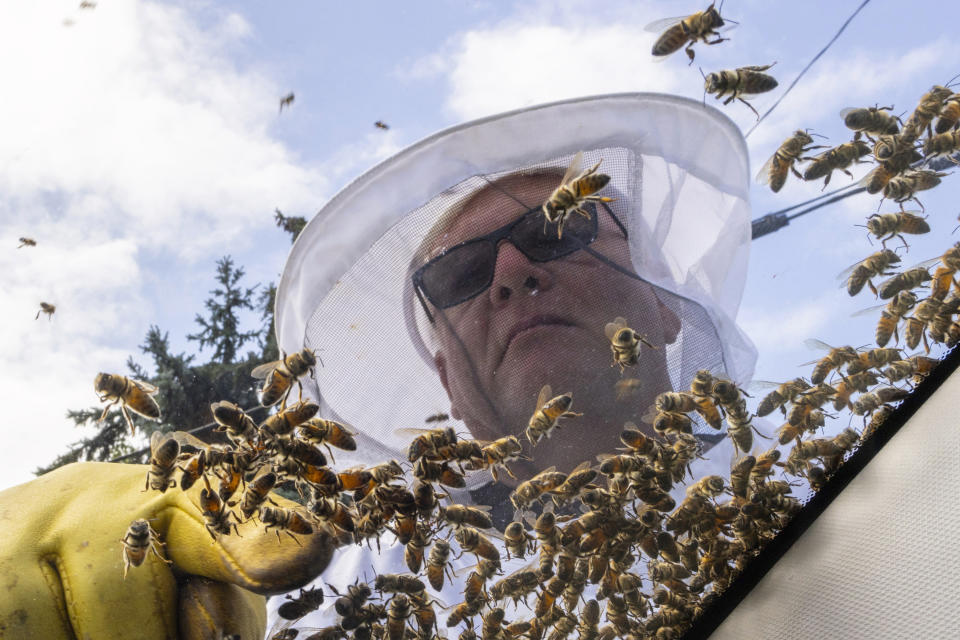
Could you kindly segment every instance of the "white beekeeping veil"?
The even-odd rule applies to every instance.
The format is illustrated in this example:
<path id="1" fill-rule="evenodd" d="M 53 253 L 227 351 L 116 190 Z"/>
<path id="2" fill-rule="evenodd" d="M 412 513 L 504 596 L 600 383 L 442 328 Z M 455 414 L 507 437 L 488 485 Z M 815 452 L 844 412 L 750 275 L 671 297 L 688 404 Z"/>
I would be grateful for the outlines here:
<path id="1" fill-rule="evenodd" d="M 313 380 L 305 380 L 305 393 L 321 402 L 321 415 L 351 423 L 359 432 L 357 454 L 336 453 L 338 465 L 406 458 L 407 435 L 395 434 L 398 428 L 423 426 L 424 418 L 450 406 L 435 370 L 431 330 L 411 284 L 415 254 L 439 217 L 500 176 L 519 171 L 555 168 L 561 172 L 580 151 L 586 168 L 603 159 L 601 171 L 612 177 L 603 194 L 617 196 L 609 206 L 628 231 L 630 258 L 637 277 L 657 286 L 658 298 L 682 320 L 680 335 L 666 347 L 667 366 L 674 388 L 684 388 L 698 369 L 706 368 L 744 384 L 752 373 L 756 351 L 734 322 L 745 281 L 751 232 L 748 198 L 749 171 L 747 150 L 741 132 L 719 111 L 685 98 L 647 93 L 630 93 L 583 98 L 536 106 L 459 125 L 422 140 L 366 172 L 331 199 L 307 225 L 292 248 L 278 288 L 276 307 L 277 344 L 287 353 L 306 347 L 317 349 L 324 362 Z"/>

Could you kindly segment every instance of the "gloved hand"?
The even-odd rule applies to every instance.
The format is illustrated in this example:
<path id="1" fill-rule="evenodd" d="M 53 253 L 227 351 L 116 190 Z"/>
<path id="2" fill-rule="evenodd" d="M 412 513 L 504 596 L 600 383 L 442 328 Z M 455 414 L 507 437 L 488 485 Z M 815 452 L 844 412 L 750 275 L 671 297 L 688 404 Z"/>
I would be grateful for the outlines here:
<path id="1" fill-rule="evenodd" d="M 325 529 L 308 536 L 297 535 L 301 546 L 288 536 L 265 532 L 261 522 L 239 524 L 239 532 L 212 539 L 205 527 L 199 504 L 200 481 L 185 494 L 177 486 L 162 493 L 152 490 L 143 492 L 148 466 L 102 463 L 75 463 L 0 493 L 0 639 L 101 639 L 217 638 L 236 633 L 245 640 L 262 640 L 266 629 L 265 595 L 282 593 L 307 584 L 329 564 L 336 542 Z M 133 520 L 147 518 L 164 543 L 169 565 L 149 552 L 146 560 L 123 577 L 123 546 L 120 542 Z M 274 494 L 273 499 L 286 508 L 298 506 Z"/>

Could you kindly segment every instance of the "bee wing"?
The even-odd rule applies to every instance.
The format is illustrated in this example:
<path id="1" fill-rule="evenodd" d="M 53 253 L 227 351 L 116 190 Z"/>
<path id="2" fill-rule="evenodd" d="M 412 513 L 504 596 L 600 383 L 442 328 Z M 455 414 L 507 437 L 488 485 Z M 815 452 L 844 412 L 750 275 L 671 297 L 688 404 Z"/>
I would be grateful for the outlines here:
<path id="1" fill-rule="evenodd" d="M 852 107 L 848 107 L 843 109 L 839 113 L 840 117 L 845 119 L 849 114 L 853 112 L 862 110 L 862 108 Z"/>
<path id="2" fill-rule="evenodd" d="M 553 465 L 541 471 L 535 475 L 533 479 L 535 479 L 539 477 L 556 471 L 556 467 L 557 466 Z"/>
<path id="3" fill-rule="evenodd" d="M 688 17 L 686 14 L 682 16 L 678 16 L 660 19 L 650 23 L 643 27 L 645 31 L 653 33 L 659 33 L 679 23 Z"/>
<path id="4" fill-rule="evenodd" d="M 394 431 L 395 435 L 418 436 L 433 431 L 433 429 L 425 428 L 412 427 L 410 428 L 399 428 Z"/>
<path id="5" fill-rule="evenodd" d="M 746 387 L 748 391 L 766 389 L 772 389 L 780 387 L 781 383 L 771 381 L 759 380 L 753 380 Z"/>
<path id="6" fill-rule="evenodd" d="M 568 475 L 572 475 L 581 471 L 588 470 L 591 466 L 591 462 L 585 460 L 575 467 Z M 626 423 L 625 426 L 626 429 Z"/>
<path id="7" fill-rule="evenodd" d="M 820 340 L 813 338 L 809 338 L 803 341 L 807 348 L 813 350 L 825 350 L 829 351 L 833 349 L 832 346 Z"/>
<path id="8" fill-rule="evenodd" d="M 542 386 L 537 399 L 536 408 L 537 412 L 542 408 L 547 401 L 551 398 L 552 390 L 549 384 Z"/>
<path id="9" fill-rule="evenodd" d="M 867 315 L 874 315 L 878 311 L 886 308 L 887 304 L 881 304 L 866 308 L 851 314 L 851 317 L 855 317 Z"/>
<path id="10" fill-rule="evenodd" d="M 274 361 L 262 364 L 254 368 L 251 372 L 251 376 L 258 379 L 262 379 L 267 377 L 271 371 L 281 365 L 283 361 L 281 360 Z"/>
<path id="11" fill-rule="evenodd" d="M 188 433 L 183 431 L 175 431 L 168 434 L 171 437 L 177 440 L 181 447 L 186 447 L 197 451 L 206 449 L 208 444 Z"/>
<path id="12" fill-rule="evenodd" d="M 151 434 L 150 443 L 150 448 L 151 452 L 155 451 L 161 444 L 172 436 L 167 432 L 155 431 Z"/>
<path id="13" fill-rule="evenodd" d="M 605 324 L 604 332 L 607 338 L 612 340 L 617 331 L 627 326 L 627 322 L 625 318 L 621 317 L 618 317 L 613 320 L 615 321 Z"/>
<path id="14" fill-rule="evenodd" d="M 583 151 L 579 151 L 574 156 L 561 181 L 561 184 L 566 184 L 578 175 L 580 174 L 583 155 Z"/>
<path id="15" fill-rule="evenodd" d="M 154 395 L 159 391 L 158 387 L 144 381 L 136 380 L 131 379 L 131 382 L 135 385 L 142 391 L 150 395 Z"/>
<path id="16" fill-rule="evenodd" d="M 651 405 L 645 413 L 641 417 L 641 421 L 648 424 L 653 424 L 655 418 L 658 413 L 656 409 L 655 405 Z"/>
<path id="17" fill-rule="evenodd" d="M 776 151 L 763 165 L 758 172 L 755 178 L 756 182 L 763 185 L 769 184 L 771 180 L 771 170 L 776 157 Z"/>

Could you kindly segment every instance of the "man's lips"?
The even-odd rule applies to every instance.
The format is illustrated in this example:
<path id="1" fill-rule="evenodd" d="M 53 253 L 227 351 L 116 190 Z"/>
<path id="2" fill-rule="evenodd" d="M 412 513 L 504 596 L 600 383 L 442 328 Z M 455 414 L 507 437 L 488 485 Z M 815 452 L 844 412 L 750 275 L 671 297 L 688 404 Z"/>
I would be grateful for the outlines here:
<path id="1" fill-rule="evenodd" d="M 541 326 L 576 326 L 571 322 L 563 317 L 546 314 L 538 314 L 523 320 L 513 325 L 507 335 L 504 345 L 497 363 L 497 368 L 500 366 L 512 342 L 520 333 L 533 328 Z"/>

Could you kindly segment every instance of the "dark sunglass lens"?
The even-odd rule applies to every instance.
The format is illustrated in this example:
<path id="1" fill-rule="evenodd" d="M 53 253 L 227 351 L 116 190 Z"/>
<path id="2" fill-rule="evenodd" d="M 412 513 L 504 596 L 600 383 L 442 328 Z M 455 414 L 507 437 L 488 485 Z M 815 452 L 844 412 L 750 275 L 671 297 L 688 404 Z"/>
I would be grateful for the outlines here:
<path id="1" fill-rule="evenodd" d="M 434 305 L 444 308 L 460 303 L 476 295 L 488 287 L 492 280 L 494 269 L 494 255 L 492 242 L 484 241 L 470 243 L 456 248 L 428 263 L 421 272 L 421 281 L 426 295 Z"/>
<path id="2" fill-rule="evenodd" d="M 512 238 L 516 245 L 532 260 L 547 261 L 570 253 L 590 243 L 595 239 L 597 224 L 595 218 L 596 210 L 590 206 L 591 220 L 577 214 L 568 215 L 565 221 L 562 239 L 557 237 L 557 225 L 548 222 L 544 232 L 544 216 L 540 214 L 528 215 L 513 228 Z"/>

